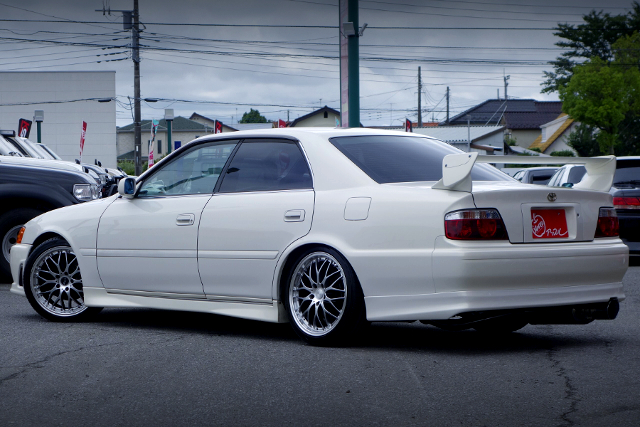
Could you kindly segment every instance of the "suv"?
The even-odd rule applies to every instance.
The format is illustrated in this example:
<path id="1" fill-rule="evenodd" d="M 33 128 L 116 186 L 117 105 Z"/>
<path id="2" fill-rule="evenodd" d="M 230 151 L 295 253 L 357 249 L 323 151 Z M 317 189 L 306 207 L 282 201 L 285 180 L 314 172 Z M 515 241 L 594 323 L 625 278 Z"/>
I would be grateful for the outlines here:
<path id="1" fill-rule="evenodd" d="M 99 187 L 95 179 L 90 175 L 77 169 L 79 165 L 68 162 L 8 156 L 0 156 L 0 240 L 2 251 L 0 258 L 0 281 L 10 279 L 9 260 L 11 247 L 15 244 L 18 233 L 23 224 L 43 213 L 61 207 L 96 199 L 101 196 Z"/>

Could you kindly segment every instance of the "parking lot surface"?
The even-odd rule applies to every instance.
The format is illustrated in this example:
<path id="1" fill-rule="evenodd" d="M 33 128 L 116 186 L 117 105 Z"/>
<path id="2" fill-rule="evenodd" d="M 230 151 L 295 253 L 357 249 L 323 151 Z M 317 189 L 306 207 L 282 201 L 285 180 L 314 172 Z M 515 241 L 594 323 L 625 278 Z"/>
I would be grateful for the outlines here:
<path id="1" fill-rule="evenodd" d="M 211 315 L 139 309 L 106 309 L 92 322 L 72 324 L 47 322 L 32 310 L 26 299 L 9 293 L 9 285 L 0 285 L 0 425 L 32 426 L 75 425 L 109 426 L 140 425 L 198 425 L 325 426 L 496 425 L 567 426 L 640 426 L 640 267 L 631 267 L 623 280 L 627 296 L 615 321 L 596 321 L 588 325 L 529 326 L 509 336 L 490 338 L 472 331 L 447 332 L 417 323 L 375 323 L 349 348 L 319 348 L 305 345 L 287 325 L 269 324 Z"/>

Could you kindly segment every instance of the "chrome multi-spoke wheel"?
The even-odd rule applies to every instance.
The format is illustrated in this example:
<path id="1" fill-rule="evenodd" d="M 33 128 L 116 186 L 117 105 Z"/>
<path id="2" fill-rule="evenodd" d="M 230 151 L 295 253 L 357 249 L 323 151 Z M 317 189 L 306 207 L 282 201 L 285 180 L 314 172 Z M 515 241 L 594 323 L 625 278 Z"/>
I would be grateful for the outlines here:
<path id="1" fill-rule="evenodd" d="M 282 288 L 282 298 L 292 326 L 298 335 L 310 343 L 318 345 L 342 344 L 367 322 L 362 292 L 354 271 L 343 255 L 330 248 L 319 247 L 300 254 L 291 265 Z"/>
<path id="2" fill-rule="evenodd" d="M 33 296 L 40 307 L 55 316 L 65 317 L 77 315 L 87 309 L 84 303 L 82 280 L 76 254 L 67 246 L 55 246 L 44 251 L 35 261 L 31 269 L 29 285 Z"/>
<path id="3" fill-rule="evenodd" d="M 338 324 L 344 313 L 347 294 L 347 283 L 343 269 L 336 259 L 327 253 L 317 252 L 308 255 L 299 263 L 291 279 L 291 284 L 289 288 L 289 302 L 297 325 L 307 334 L 314 336 L 321 336 L 327 334 Z"/>
<path id="4" fill-rule="evenodd" d="M 52 321 L 78 321 L 99 312 L 102 308 L 92 307 L 87 307 L 84 300 L 84 291 L 82 278 L 77 256 L 67 242 L 60 238 L 52 238 L 38 245 L 27 258 L 24 271 L 24 287 L 25 293 L 32 307 L 42 316 Z"/>

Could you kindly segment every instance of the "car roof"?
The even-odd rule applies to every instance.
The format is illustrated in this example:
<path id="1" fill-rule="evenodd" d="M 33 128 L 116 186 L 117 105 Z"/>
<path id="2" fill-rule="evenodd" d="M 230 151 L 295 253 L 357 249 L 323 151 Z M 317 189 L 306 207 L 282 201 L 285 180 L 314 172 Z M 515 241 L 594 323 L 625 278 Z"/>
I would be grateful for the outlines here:
<path id="1" fill-rule="evenodd" d="M 338 128 L 316 127 L 307 127 L 303 128 L 281 128 L 250 130 L 202 136 L 194 141 L 199 142 L 220 139 L 236 139 L 262 137 L 273 138 L 294 138 L 298 139 L 307 135 L 314 135 L 321 136 L 328 138 L 339 136 L 382 136 L 386 135 L 393 136 L 408 136 L 418 137 L 435 140 L 434 138 L 414 133 L 364 128 Z"/>

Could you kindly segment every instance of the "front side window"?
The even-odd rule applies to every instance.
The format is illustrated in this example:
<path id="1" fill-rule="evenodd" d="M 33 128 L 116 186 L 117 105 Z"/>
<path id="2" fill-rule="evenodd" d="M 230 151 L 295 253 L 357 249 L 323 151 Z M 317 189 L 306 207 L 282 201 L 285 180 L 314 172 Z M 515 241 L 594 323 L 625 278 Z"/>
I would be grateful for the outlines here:
<path id="1" fill-rule="evenodd" d="M 411 136 L 349 136 L 330 138 L 330 142 L 372 179 L 378 183 L 416 182 L 425 181 L 439 181 L 442 177 L 442 162 L 444 157 L 449 154 L 460 154 L 460 151 L 444 143 L 426 138 Z M 484 164 L 475 164 L 472 169 L 471 176 L 473 181 L 511 181 L 512 178 L 491 166 Z M 499 163 L 498 156 L 495 163 Z"/>
<path id="2" fill-rule="evenodd" d="M 220 193 L 308 189 L 312 188 L 312 180 L 309 167 L 300 149 L 295 142 L 266 140 L 244 141 L 229 165 L 220 187 Z"/>
<path id="3" fill-rule="evenodd" d="M 226 162 L 236 145 L 238 141 L 225 141 L 224 143 L 208 144 L 199 145 L 166 164 L 162 164 L 143 184 L 137 195 L 141 197 L 150 197 L 201 194 L 212 194 L 217 181 Z"/>

